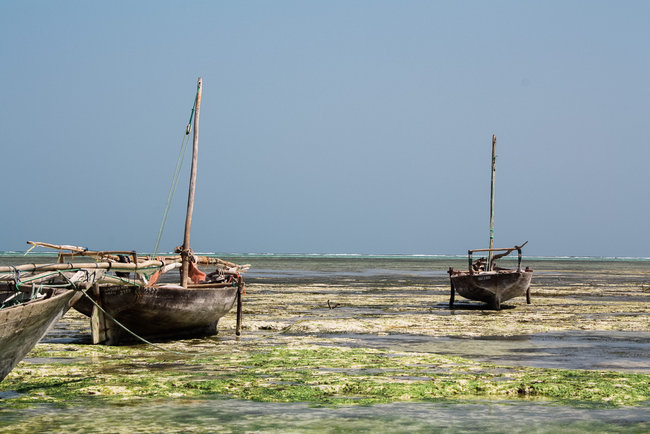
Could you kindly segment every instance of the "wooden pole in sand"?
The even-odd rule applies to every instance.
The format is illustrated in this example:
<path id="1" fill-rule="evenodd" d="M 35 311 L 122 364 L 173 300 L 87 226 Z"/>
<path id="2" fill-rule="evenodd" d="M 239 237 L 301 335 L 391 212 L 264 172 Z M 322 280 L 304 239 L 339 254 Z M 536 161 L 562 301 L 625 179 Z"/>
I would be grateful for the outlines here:
<path id="1" fill-rule="evenodd" d="M 190 179 L 187 210 L 183 245 L 181 254 L 182 260 L 181 286 L 187 287 L 188 281 L 190 242 L 190 235 L 191 225 L 194 203 L 196 179 L 198 155 L 199 121 L 202 90 L 202 78 L 199 76 L 197 86 L 196 107 L 194 121 L 193 144 L 193 148 Z"/>
<path id="2" fill-rule="evenodd" d="M 491 183 L 490 206 L 490 226 L 489 249 L 494 249 L 493 248 L 494 244 L 494 206 L 495 184 L 496 151 L 496 137 L 497 136 L 493 135 L 492 140 L 492 151 L 491 174 Z M 486 271 L 491 271 L 492 266 L 493 254 L 493 250 L 490 250 L 488 254 L 488 259 L 486 267 Z"/>
<path id="3" fill-rule="evenodd" d="M 242 294 L 245 290 L 244 282 L 242 277 L 239 277 L 237 284 L 237 301 L 236 324 L 236 336 L 241 336 L 242 320 Z"/>

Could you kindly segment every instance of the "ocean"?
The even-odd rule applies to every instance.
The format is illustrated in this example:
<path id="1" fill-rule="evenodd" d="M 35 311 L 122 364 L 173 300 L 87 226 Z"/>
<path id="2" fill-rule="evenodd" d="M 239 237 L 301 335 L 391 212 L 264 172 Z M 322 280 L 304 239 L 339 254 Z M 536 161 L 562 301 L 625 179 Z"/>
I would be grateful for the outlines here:
<path id="1" fill-rule="evenodd" d="M 449 267 L 463 269 L 468 265 L 465 256 L 422 255 L 248 254 L 221 254 L 216 256 L 241 264 L 252 264 L 245 276 L 247 289 L 244 299 L 243 336 L 234 337 L 234 313 L 221 319 L 218 336 L 163 344 L 174 350 L 189 351 L 198 348 L 228 355 L 280 351 L 310 351 L 321 348 L 423 357 L 441 355 L 505 369 L 577 370 L 642 376 L 650 387 L 650 258 L 524 257 L 523 264 L 534 270 L 530 306 L 523 298 L 511 299 L 499 312 L 487 310 L 482 304 L 457 297 L 455 309 L 449 309 Z M 0 431 L 62 431 L 151 432 L 279 432 L 403 431 L 414 432 L 579 432 L 646 431 L 650 429 L 649 400 L 623 405 L 610 405 L 606 402 L 510 397 L 469 396 L 412 401 L 407 397 L 369 405 L 325 405 L 310 400 L 290 399 L 286 402 L 242 398 L 241 393 L 137 399 L 125 392 L 123 402 L 81 399 L 84 392 L 75 391 L 67 405 L 34 398 L 31 404 L 16 409 L 9 401 L 16 392 L 0 383 Z M 140 366 L 128 356 L 129 347 L 110 348 L 89 345 L 89 326 L 86 318 L 71 310 L 24 361 L 8 377 L 50 365 L 64 367 L 82 360 L 94 360 L 84 367 L 110 382 L 119 374 L 95 370 L 102 362 L 126 375 L 121 369 L 155 369 L 159 375 L 178 375 L 186 369 L 184 358 L 180 361 L 142 343 L 133 348 L 149 361 Z M 0 253 L 0 265 L 54 261 L 55 255 L 23 255 L 17 252 Z M 220 375 L 218 368 L 205 362 L 191 369 L 205 370 L 206 379 Z M 515 265 L 514 259 L 500 261 L 502 266 Z M 372 369 L 364 368 L 362 374 L 373 378 Z M 326 368 L 333 376 L 340 368 Z"/>

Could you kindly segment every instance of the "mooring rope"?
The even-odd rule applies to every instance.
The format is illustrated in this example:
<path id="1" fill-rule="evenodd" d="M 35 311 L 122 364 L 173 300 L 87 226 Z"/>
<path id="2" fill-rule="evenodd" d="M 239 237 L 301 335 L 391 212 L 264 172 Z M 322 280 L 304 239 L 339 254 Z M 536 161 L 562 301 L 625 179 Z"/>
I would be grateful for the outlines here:
<path id="1" fill-rule="evenodd" d="M 162 351 L 168 352 L 180 355 L 193 355 L 198 353 L 181 352 L 167 349 L 157 345 L 140 336 L 131 330 L 121 323 L 113 316 L 107 312 L 94 300 L 87 294 L 87 290 L 80 289 L 76 284 L 69 279 L 59 270 L 59 274 L 71 285 L 73 289 L 77 291 L 81 291 L 84 296 L 90 300 L 93 305 L 97 307 L 100 311 L 124 330 L 142 342 L 149 345 Z"/>
<path id="2" fill-rule="evenodd" d="M 171 205 L 180 176 L 180 170 L 182 167 L 187 147 L 188 139 L 186 134 L 182 141 L 181 147 L 175 170 L 172 179 L 172 181 L 163 215 L 161 224 L 153 252 L 153 256 L 157 255 L 160 242 L 162 237 Z"/>
<path id="3" fill-rule="evenodd" d="M 67 283 L 57 284 L 48 284 L 46 285 L 40 284 L 36 292 L 40 292 L 44 286 L 51 288 L 71 288 L 72 290 L 79 291 L 95 306 L 105 315 L 122 329 L 140 341 L 162 351 L 179 355 L 188 356 L 204 356 L 210 352 L 186 352 L 167 349 L 153 343 L 132 331 L 104 309 L 87 293 L 87 289 L 83 289 L 78 286 L 76 282 L 72 282 L 60 269 L 55 272 L 51 273 L 48 277 L 52 275 L 59 275 L 68 282 Z M 11 299 L 19 294 L 17 291 L 16 294 L 3 302 L 1 308 L 9 307 Z M 119 279 L 126 283 L 142 287 L 140 284 L 123 279 Z M 29 280 L 22 280 L 17 284 L 24 285 Z M 88 280 L 90 278 L 88 270 L 82 270 L 86 271 Z M 40 279 L 46 276 L 39 276 Z M 35 289 L 33 284 L 32 292 Z"/>
<path id="4" fill-rule="evenodd" d="M 51 276 L 56 275 L 60 273 L 60 270 L 56 271 L 54 271 L 48 274 L 32 276 L 31 278 L 25 278 L 21 279 L 15 283 L 16 288 L 17 288 L 21 285 L 28 283 L 34 280 L 44 279 Z"/>
<path id="5" fill-rule="evenodd" d="M 75 287 L 76 290 L 80 290 L 84 296 L 86 296 L 92 303 L 95 306 L 105 315 L 121 328 L 142 342 L 162 351 L 176 354 L 181 355 L 196 355 L 196 353 L 181 352 L 167 349 L 163 347 L 157 345 L 140 336 L 131 330 L 121 323 L 110 314 L 103 309 L 99 304 L 88 295 L 86 291 L 78 289 L 79 288 Z"/>

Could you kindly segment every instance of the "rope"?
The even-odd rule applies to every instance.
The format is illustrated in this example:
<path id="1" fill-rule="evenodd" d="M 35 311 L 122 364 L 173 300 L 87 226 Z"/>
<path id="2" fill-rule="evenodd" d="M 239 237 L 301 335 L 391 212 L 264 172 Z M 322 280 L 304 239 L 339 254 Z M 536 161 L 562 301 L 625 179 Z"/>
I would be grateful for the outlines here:
<path id="1" fill-rule="evenodd" d="M 190 117 L 181 143 L 180 151 L 172 179 L 172 182 L 168 196 L 161 224 L 153 252 L 153 257 L 157 254 L 162 235 L 164 230 L 171 205 L 180 176 L 180 170 L 183 164 L 184 158 L 189 141 L 189 136 L 192 126 L 192 119 L 193 119 L 197 102 L 199 89 L 197 85 L 197 91 L 191 111 Z"/>
<path id="2" fill-rule="evenodd" d="M 160 242 L 166 223 L 168 215 L 178 182 L 180 175 L 180 170 L 183 164 L 184 158 L 189 140 L 186 133 L 183 138 L 179 155 L 176 165 L 166 203 L 161 224 L 153 252 L 153 256 L 157 255 Z"/>
<path id="3" fill-rule="evenodd" d="M 117 320 L 110 314 L 103 309 L 100 305 L 87 294 L 87 291 L 80 289 L 76 284 L 72 282 L 59 270 L 59 274 L 71 285 L 73 289 L 77 291 L 81 291 L 83 295 L 91 301 L 93 305 L 97 307 L 103 314 L 107 316 L 120 327 L 127 332 L 133 336 L 137 339 L 143 342 L 160 350 L 180 355 L 190 355 L 193 353 L 188 353 L 175 351 L 166 349 L 153 343 L 138 335 L 134 332 L 129 329 Z"/>
<path id="4" fill-rule="evenodd" d="M 86 293 L 88 292 L 81 290 L 82 294 L 86 296 L 101 312 L 107 316 L 120 327 L 127 332 L 142 342 L 163 351 L 180 355 L 191 355 L 194 353 L 180 352 L 166 349 L 153 343 L 138 335 L 129 329 L 124 325 L 115 319 L 112 315 L 107 312 L 94 300 Z"/>
<path id="5" fill-rule="evenodd" d="M 132 331 L 115 319 L 112 315 L 107 312 L 87 294 L 87 290 L 83 290 L 79 288 L 76 284 L 70 281 L 63 273 L 59 271 L 59 274 L 71 285 L 74 290 L 79 291 L 91 301 L 93 305 L 94 305 L 113 321 L 119 326 L 126 331 L 136 338 L 143 342 L 163 351 L 169 352 L 181 355 L 190 354 L 168 350 L 162 347 L 156 345 L 138 335 Z"/>
<path id="6" fill-rule="evenodd" d="M 146 285 L 143 285 L 135 280 L 132 280 L 126 279 L 116 275 L 114 276 L 112 275 L 109 277 L 119 280 L 124 283 L 135 286 L 143 287 Z"/>
<path id="7" fill-rule="evenodd" d="M 162 351 L 179 355 L 200 356 L 209 353 L 201 352 L 183 352 L 170 350 L 155 344 L 140 336 L 121 323 L 113 316 L 107 312 L 94 300 L 87 294 L 87 290 L 84 290 L 78 287 L 76 283 L 71 281 L 61 270 L 52 273 L 52 275 L 59 275 L 68 282 L 67 283 L 59 284 L 48 284 L 47 287 L 69 287 L 76 291 L 80 291 L 95 306 L 105 315 L 121 328 L 140 341 Z M 11 299 L 20 294 L 18 291 L 14 296 L 10 297 L 1 304 L 0 308 L 10 307 L 14 303 L 10 304 L 8 303 L 14 301 Z M 138 283 L 116 277 L 120 280 L 128 284 L 136 286 L 143 286 Z M 26 284 L 29 280 L 23 281 L 17 280 L 16 284 Z M 40 292 L 44 286 L 41 284 L 36 292 Z M 88 270 L 84 270 L 87 274 L 87 280 L 89 277 Z M 36 287 L 32 284 L 32 293 Z M 40 276 L 41 278 L 45 276 Z"/>
<path id="8" fill-rule="evenodd" d="M 20 282 L 20 270 L 19 270 L 14 266 L 12 265 L 10 266 L 13 272 L 13 279 L 15 283 L 15 284 L 17 288 Z"/>
<path id="9" fill-rule="evenodd" d="M 185 352 L 170 350 L 155 344 L 140 336 L 131 330 L 121 323 L 113 316 L 107 312 L 93 299 L 87 293 L 87 291 L 81 290 L 73 283 L 68 280 L 75 290 L 80 290 L 85 297 L 89 299 L 94 306 L 95 306 L 105 315 L 121 328 L 130 334 L 134 337 L 142 342 L 162 351 L 179 355 L 198 357 L 199 356 L 204 356 L 212 353 L 206 352 Z"/>
<path id="10" fill-rule="evenodd" d="M 31 282 L 32 280 L 43 279 L 60 273 L 60 270 L 56 271 L 54 271 L 48 274 L 42 275 L 33 276 L 32 278 L 24 278 L 19 281 L 21 282 L 16 283 L 17 286 L 20 285 Z"/>
<path id="11" fill-rule="evenodd" d="M 72 289 L 76 290 L 78 289 L 76 285 L 61 271 L 59 269 L 58 274 L 65 279 L 72 288 Z"/>

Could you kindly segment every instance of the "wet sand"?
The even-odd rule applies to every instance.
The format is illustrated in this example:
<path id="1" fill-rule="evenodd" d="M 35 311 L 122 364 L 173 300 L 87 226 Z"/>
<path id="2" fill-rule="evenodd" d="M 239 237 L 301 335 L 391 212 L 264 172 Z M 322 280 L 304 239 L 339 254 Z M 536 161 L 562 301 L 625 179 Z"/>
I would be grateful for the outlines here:
<path id="1" fill-rule="evenodd" d="M 488 310 L 484 304 L 456 297 L 455 309 L 449 309 L 449 282 L 445 273 L 416 267 L 407 270 L 353 269 L 342 275 L 340 270 L 315 276 L 309 270 L 276 277 L 267 272 L 260 277 L 251 276 L 244 308 L 244 328 L 249 332 L 264 332 L 265 338 L 298 337 L 328 338 L 338 345 L 365 346 L 376 348 L 422 351 L 461 356 L 508 365 L 573 369 L 606 369 L 636 372 L 650 372 L 650 265 L 646 262 L 637 263 L 564 261 L 532 263 L 537 268 L 531 288 L 532 303 L 527 305 L 523 296 L 506 302 L 501 311 Z M 221 325 L 224 330 L 232 328 L 232 318 L 225 318 Z"/>
<path id="2" fill-rule="evenodd" d="M 558 268 L 556 263 L 538 263 L 531 290 L 533 303 L 527 305 L 523 296 L 506 302 L 501 311 L 488 310 L 486 305 L 457 297 L 454 309 L 449 308 L 449 282 L 445 273 L 423 269 L 393 270 L 350 267 L 347 271 L 321 265 L 317 270 L 262 269 L 247 276 L 247 293 L 244 298 L 243 341 L 261 340 L 273 346 L 296 340 L 321 344 L 328 341 L 336 345 L 417 351 L 454 355 L 506 365 L 522 366 L 650 372 L 650 285 L 650 272 L 646 263 L 623 266 L 615 262 L 614 270 L 580 262 L 570 270 L 563 261 Z M 86 318 L 72 310 L 47 336 L 45 342 L 87 342 L 90 331 Z M 226 339 L 233 333 L 235 317 L 231 311 L 219 324 L 220 336 Z"/>

